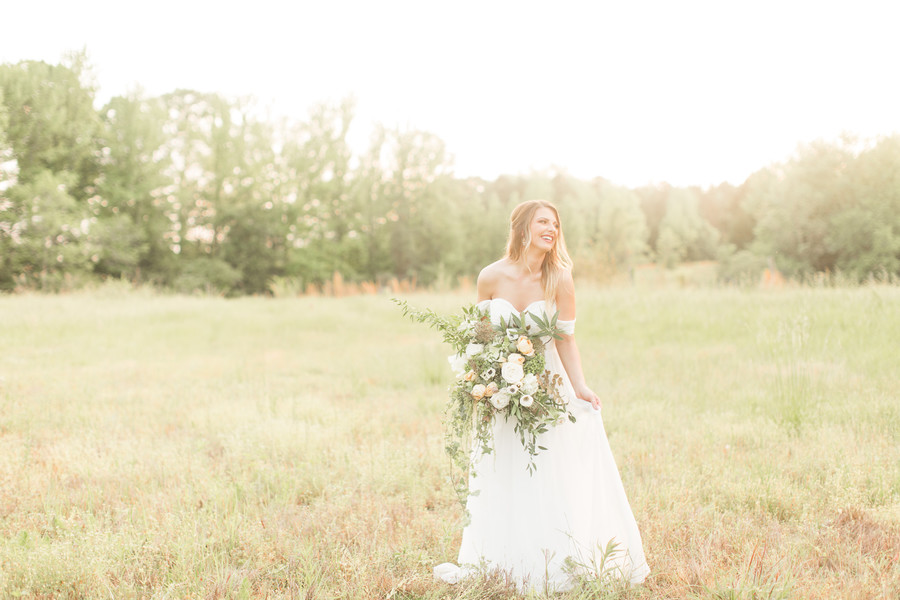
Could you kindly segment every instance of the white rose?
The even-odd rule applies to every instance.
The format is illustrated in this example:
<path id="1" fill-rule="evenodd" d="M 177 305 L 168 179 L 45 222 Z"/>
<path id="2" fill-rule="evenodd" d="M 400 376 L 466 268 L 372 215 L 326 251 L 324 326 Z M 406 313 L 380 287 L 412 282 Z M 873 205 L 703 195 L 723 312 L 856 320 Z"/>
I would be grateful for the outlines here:
<path id="1" fill-rule="evenodd" d="M 524 393 L 529 395 L 534 393 L 538 390 L 539 384 L 538 380 L 535 374 L 529 373 L 524 376 L 520 385 L 521 388 Z"/>
<path id="2" fill-rule="evenodd" d="M 490 402 L 496 410 L 501 410 L 506 407 L 509 403 L 510 397 L 505 391 L 501 390 L 490 397 Z"/>
<path id="3" fill-rule="evenodd" d="M 458 354 L 448 357 L 448 361 L 452 370 L 456 376 L 458 378 L 463 376 L 465 372 L 466 368 L 466 357 Z"/>
<path id="4" fill-rule="evenodd" d="M 466 348 L 466 352 L 467 356 L 472 357 L 476 356 L 483 351 L 483 344 L 473 343 L 469 343 Z"/>
<path id="5" fill-rule="evenodd" d="M 521 406 L 526 408 L 531 406 L 534 402 L 533 396 L 525 394 L 519 399 L 519 403 Z"/>
<path id="6" fill-rule="evenodd" d="M 508 357 L 508 362 L 515 363 L 522 365 L 525 361 L 525 357 L 520 354 L 516 353 L 511 353 Z"/>
<path id="7" fill-rule="evenodd" d="M 509 361 L 504 363 L 501 372 L 503 379 L 510 384 L 515 384 L 521 381 L 524 376 L 524 371 L 522 365 L 516 362 Z"/>

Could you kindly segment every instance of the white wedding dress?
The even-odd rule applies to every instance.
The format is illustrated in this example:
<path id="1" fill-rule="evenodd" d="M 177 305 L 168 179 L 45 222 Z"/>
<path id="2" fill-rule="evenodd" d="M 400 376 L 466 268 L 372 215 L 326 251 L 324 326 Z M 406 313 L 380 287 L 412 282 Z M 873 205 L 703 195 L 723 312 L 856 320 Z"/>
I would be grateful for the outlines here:
<path id="1" fill-rule="evenodd" d="M 496 419 L 493 430 L 495 450 L 476 459 L 467 506 L 471 521 L 464 529 L 457 565 L 446 563 L 434 568 L 435 577 L 451 583 L 482 568 L 503 570 L 522 590 L 557 591 L 571 587 L 571 573 L 620 578 L 633 583 L 642 582 L 649 573 L 638 528 L 626 496 L 606 435 L 600 411 L 576 396 L 552 340 L 546 347 L 546 368 L 562 376 L 569 407 L 576 418 L 575 424 L 567 421 L 552 428 L 539 438 L 538 444 L 547 447 L 535 457 L 536 469 L 531 475 L 527 470 L 528 456 L 515 432 L 513 420 Z M 480 308 L 489 307 L 492 321 L 498 325 L 501 316 L 508 319 L 517 309 L 501 297 L 479 303 Z M 541 314 L 546 308 L 543 300 L 527 306 L 526 312 Z M 557 321 L 563 333 L 574 333 L 574 321 Z M 616 551 L 603 562 L 604 552 L 611 541 Z"/>

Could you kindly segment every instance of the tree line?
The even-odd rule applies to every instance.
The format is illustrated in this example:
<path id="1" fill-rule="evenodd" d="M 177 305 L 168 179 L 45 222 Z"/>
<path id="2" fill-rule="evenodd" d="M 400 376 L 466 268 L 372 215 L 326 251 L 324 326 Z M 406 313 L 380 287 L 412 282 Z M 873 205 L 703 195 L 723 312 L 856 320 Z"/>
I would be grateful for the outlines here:
<path id="1" fill-rule="evenodd" d="M 366 151 L 355 155 L 347 141 L 354 110 L 352 101 L 314 106 L 303 122 L 260 117 L 252 101 L 183 89 L 154 98 L 135 92 L 113 98 L 98 111 L 84 55 L 76 53 L 58 64 L 32 61 L 0 65 L 0 290 L 59 290 L 110 277 L 183 291 L 210 290 L 230 295 L 270 293 L 273 282 L 291 280 L 301 288 L 323 284 L 337 273 L 344 281 L 377 283 L 396 278 L 429 285 L 472 275 L 503 252 L 510 209 L 521 200 L 544 197 L 558 205 L 579 276 L 603 279 L 647 261 L 673 266 L 686 261 L 717 260 L 722 281 L 754 280 L 768 264 L 797 279 L 823 272 L 840 272 L 854 279 L 900 277 L 900 135 L 863 143 L 850 139 L 806 145 L 787 161 L 762 168 L 738 186 L 726 184 L 705 188 L 658 185 L 628 189 L 600 177 L 583 181 L 559 169 L 486 179 L 456 177 L 442 140 L 429 132 L 376 126 Z"/>

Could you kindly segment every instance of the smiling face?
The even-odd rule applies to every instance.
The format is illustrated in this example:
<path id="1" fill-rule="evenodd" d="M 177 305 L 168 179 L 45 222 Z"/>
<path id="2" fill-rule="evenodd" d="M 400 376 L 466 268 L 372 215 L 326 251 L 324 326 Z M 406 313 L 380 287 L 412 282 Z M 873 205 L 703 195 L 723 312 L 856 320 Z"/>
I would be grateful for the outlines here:
<path id="1" fill-rule="evenodd" d="M 535 213 L 532 219 L 529 230 L 531 241 L 531 246 L 542 251 L 547 252 L 551 251 L 559 235 L 559 222 L 556 214 L 552 209 L 545 207 L 541 207 Z"/>
<path id="2" fill-rule="evenodd" d="M 571 268 L 571 260 L 567 251 L 558 211 L 551 203 L 541 200 L 527 200 L 516 206 L 511 213 L 509 235 L 505 257 L 514 263 L 525 260 L 527 255 L 543 254 L 542 268 L 559 269 Z"/>

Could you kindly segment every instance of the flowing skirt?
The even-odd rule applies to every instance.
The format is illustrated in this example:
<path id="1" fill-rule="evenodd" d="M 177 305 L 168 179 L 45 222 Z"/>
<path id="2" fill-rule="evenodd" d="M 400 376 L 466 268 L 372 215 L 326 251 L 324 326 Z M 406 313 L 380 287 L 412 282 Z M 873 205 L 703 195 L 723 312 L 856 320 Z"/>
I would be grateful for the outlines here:
<path id="1" fill-rule="evenodd" d="M 521 589 L 562 590 L 571 586 L 573 575 L 616 577 L 635 583 L 643 581 L 649 572 L 644 555 L 640 534 L 628 501 L 608 442 L 600 412 L 576 397 L 553 345 L 547 347 L 546 362 L 548 369 L 561 374 L 576 422 L 565 421 L 542 435 L 538 443 L 547 448 L 535 457 L 536 469 L 531 475 L 527 470 L 528 456 L 514 430 L 514 422 L 498 419 L 494 426 L 494 452 L 478 457 L 470 482 L 470 496 L 467 503 L 470 520 L 464 530 L 458 560 L 460 568 L 447 564 L 435 568 L 435 575 L 449 582 L 481 568 L 498 568 L 509 574 Z"/>

